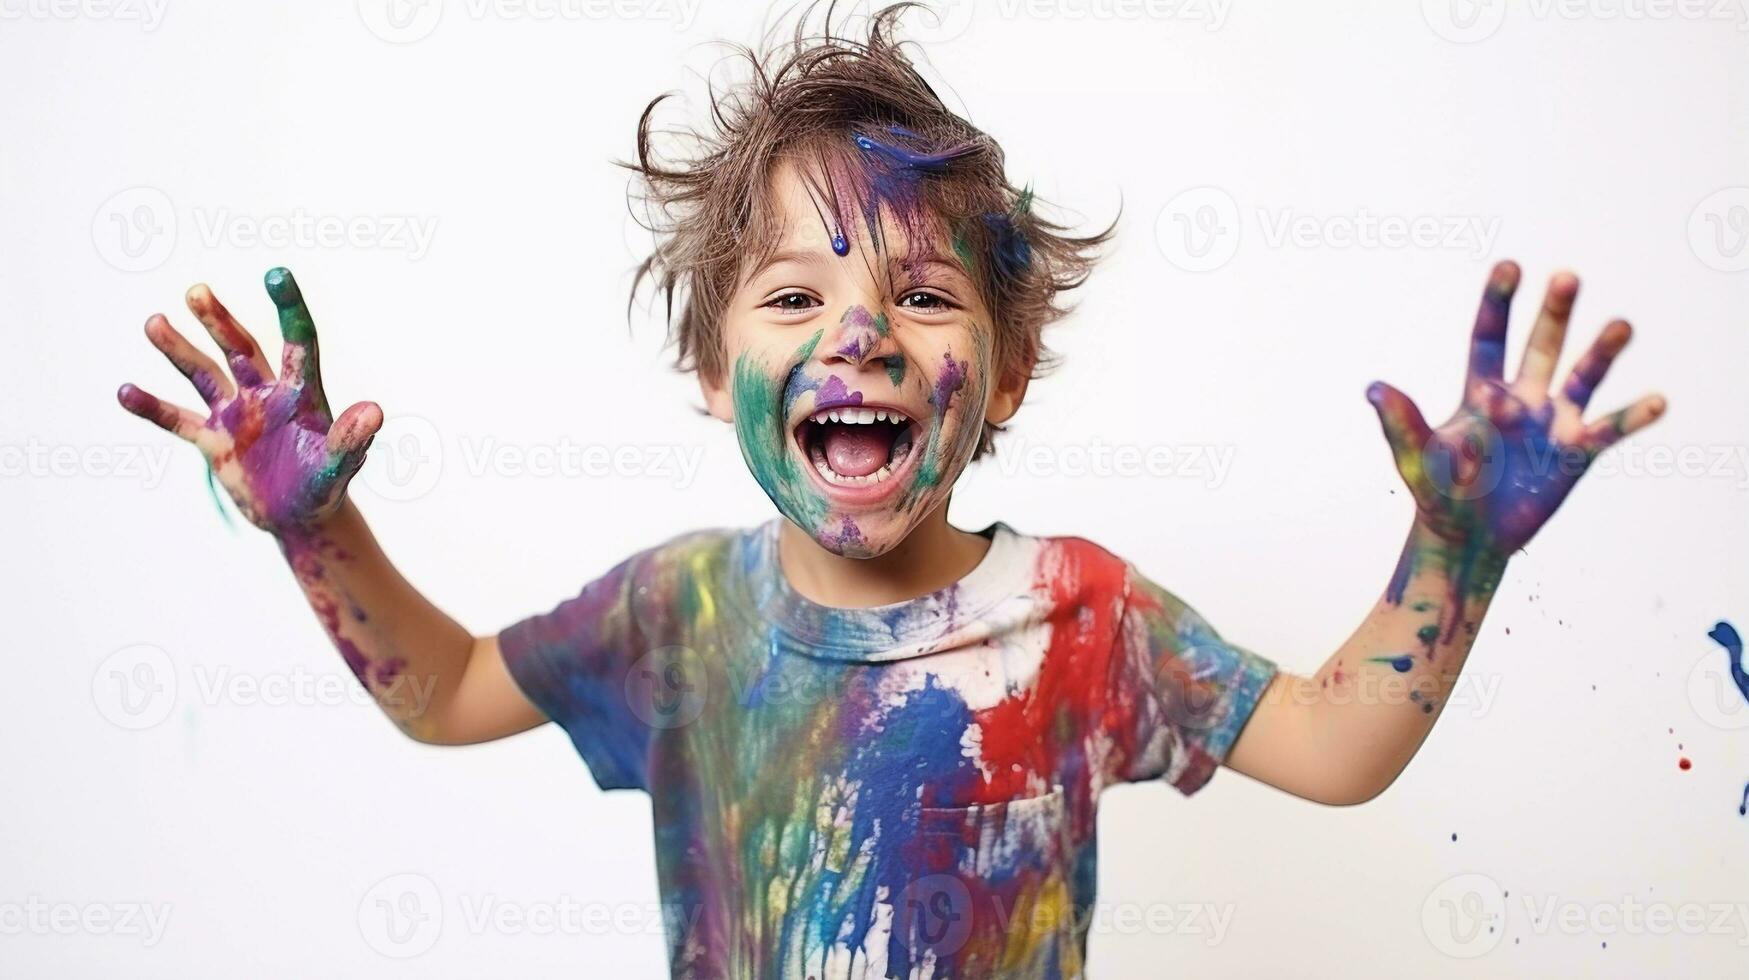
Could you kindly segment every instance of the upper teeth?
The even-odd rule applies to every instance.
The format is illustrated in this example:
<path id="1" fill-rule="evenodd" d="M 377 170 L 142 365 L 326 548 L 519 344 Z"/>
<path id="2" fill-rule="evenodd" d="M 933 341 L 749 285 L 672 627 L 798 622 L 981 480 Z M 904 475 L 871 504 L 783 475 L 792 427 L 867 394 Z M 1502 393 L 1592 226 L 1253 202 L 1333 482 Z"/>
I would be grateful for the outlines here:
<path id="1" fill-rule="evenodd" d="M 877 421 L 890 421 L 896 423 L 906 423 L 910 421 L 908 417 L 897 411 L 893 410 L 846 406 L 819 412 L 809 417 L 815 423 L 835 422 L 854 424 L 870 424 Z"/>

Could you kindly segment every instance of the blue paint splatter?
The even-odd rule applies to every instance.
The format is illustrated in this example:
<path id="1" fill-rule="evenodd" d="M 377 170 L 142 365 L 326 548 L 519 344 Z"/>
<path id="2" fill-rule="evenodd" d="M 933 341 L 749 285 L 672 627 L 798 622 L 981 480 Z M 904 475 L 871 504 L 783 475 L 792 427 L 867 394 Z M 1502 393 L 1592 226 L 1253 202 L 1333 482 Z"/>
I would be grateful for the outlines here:
<path id="1" fill-rule="evenodd" d="M 1709 633 L 1709 637 L 1726 650 L 1730 660 L 1730 672 L 1734 682 L 1747 701 L 1749 701 L 1749 669 L 1745 668 L 1743 642 L 1736 629 L 1727 621 L 1719 621 Z"/>
<path id="2" fill-rule="evenodd" d="M 1407 672 L 1413 667 L 1413 656 L 1408 654 L 1391 657 L 1378 657 L 1368 658 L 1368 662 L 1385 663 L 1390 665 L 1396 672 L 1403 673 Z"/>
<path id="3" fill-rule="evenodd" d="M 963 797 L 977 781 L 976 770 L 958 749 L 957 738 L 973 720 L 969 708 L 958 694 L 943 687 L 931 675 L 922 689 L 907 693 L 905 703 L 887 720 L 888 737 L 861 747 L 847 767 L 846 778 L 865 788 L 853 818 L 852 839 L 873 842 L 874 873 L 844 897 L 843 908 L 855 914 L 835 916 L 823 932 L 842 938 L 851 949 L 862 948 L 874 919 L 874 904 L 879 893 L 898 896 L 919 871 L 934 873 L 951 872 L 958 863 L 958 842 L 934 841 L 943 852 L 926 855 L 925 831 L 919 827 L 920 806 L 933 805 L 931 800 L 918 798 L 919 784 L 947 799 Z M 898 975 L 910 975 L 914 958 L 931 946 L 926 937 L 908 936 L 896 931 L 889 937 L 888 962 Z M 940 950 L 944 961 L 951 964 L 952 950 Z"/>

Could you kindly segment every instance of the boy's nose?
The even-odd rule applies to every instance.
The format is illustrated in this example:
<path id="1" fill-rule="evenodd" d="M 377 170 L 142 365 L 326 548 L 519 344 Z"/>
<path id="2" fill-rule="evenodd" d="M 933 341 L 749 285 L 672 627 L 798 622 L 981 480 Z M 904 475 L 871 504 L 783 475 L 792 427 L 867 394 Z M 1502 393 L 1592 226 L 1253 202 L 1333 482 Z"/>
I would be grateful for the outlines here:
<path id="1" fill-rule="evenodd" d="M 891 352 L 890 324 L 885 314 L 860 305 L 853 305 L 845 311 L 823 352 L 827 361 L 840 360 L 859 367 L 868 362 L 882 357 Z"/>

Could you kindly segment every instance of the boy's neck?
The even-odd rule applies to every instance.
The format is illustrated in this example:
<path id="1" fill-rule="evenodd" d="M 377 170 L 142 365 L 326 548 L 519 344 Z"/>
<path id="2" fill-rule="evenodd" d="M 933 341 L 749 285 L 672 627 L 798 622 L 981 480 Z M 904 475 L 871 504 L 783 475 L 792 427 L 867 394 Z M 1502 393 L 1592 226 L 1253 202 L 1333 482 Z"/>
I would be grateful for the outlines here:
<path id="1" fill-rule="evenodd" d="M 873 558 L 847 558 L 830 552 L 790 521 L 782 520 L 778 548 L 781 571 L 793 590 L 813 602 L 832 607 L 855 608 L 884 605 L 914 599 L 956 583 L 975 568 L 988 550 L 991 541 L 984 536 L 954 528 L 947 522 L 945 502 L 922 521 L 903 541 L 886 553 Z"/>

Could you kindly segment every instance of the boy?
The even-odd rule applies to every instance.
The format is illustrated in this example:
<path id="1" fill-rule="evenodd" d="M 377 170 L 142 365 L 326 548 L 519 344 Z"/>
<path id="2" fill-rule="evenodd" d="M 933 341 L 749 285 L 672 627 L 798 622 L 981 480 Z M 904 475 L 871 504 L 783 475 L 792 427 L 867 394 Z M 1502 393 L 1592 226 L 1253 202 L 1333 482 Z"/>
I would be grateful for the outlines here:
<path id="1" fill-rule="evenodd" d="M 1631 330 L 1612 321 L 1558 392 L 1549 390 L 1578 280 L 1554 276 L 1515 380 L 1503 379 L 1506 314 L 1520 274 L 1509 261 L 1494 267 L 1477 318 L 1462 407 L 1434 430 L 1404 394 L 1377 382 L 1367 392 L 1418 507 L 1398 564 L 1371 613 L 1313 677 L 1297 678 L 1222 638 L 1185 603 L 1106 550 L 1078 538 L 1031 538 L 1000 523 L 975 534 L 951 527 L 945 510 L 954 480 L 1020 406 L 1060 292 L 1081 284 L 1106 233 L 1076 239 L 1035 213 L 1030 194 L 1007 184 L 999 147 L 945 108 L 892 42 L 893 7 L 873 18 L 867 43 L 804 36 L 760 61 L 752 82 L 713 105 L 718 131 L 697 157 L 667 165 L 651 149 L 653 102 L 640 122 L 638 171 L 664 220 L 659 248 L 642 269 L 680 310 L 675 330 L 681 365 L 696 371 L 709 413 L 733 425 L 748 467 L 783 516 L 753 530 L 690 533 L 627 559 L 550 612 L 476 638 L 425 600 L 392 568 L 344 492 L 383 416 L 367 401 L 333 419 L 320 383 L 314 326 L 297 285 L 283 268 L 266 276 L 286 346 L 278 379 L 257 344 L 203 285 L 189 291 L 188 306 L 224 351 L 230 375 L 155 315 L 147 337 L 189 378 L 211 410 L 206 418 L 124 385 L 122 405 L 197 444 L 246 517 L 275 535 L 316 613 L 351 669 L 407 735 L 431 744 L 472 744 L 558 721 L 604 789 L 641 788 L 651 796 L 674 977 L 1078 977 L 1096 882 L 1095 809 L 1103 788 L 1157 778 L 1191 794 L 1222 764 L 1310 801 L 1352 805 L 1381 793 L 1418 749 L 1456 680 L 1507 560 L 1550 516 L 1596 453 L 1664 412 L 1656 395 L 1589 425 L 1581 413 Z M 407 692 L 431 687 L 423 712 Z"/>

